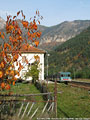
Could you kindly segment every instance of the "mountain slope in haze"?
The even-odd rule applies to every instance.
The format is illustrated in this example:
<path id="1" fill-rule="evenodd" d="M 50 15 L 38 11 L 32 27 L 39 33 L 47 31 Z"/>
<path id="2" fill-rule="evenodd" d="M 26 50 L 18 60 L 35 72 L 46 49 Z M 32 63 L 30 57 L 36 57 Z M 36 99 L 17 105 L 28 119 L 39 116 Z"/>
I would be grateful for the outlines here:
<path id="1" fill-rule="evenodd" d="M 4 29 L 6 23 L 5 20 L 0 17 L 0 30 L 3 29 Z"/>
<path id="2" fill-rule="evenodd" d="M 41 35 L 39 48 L 41 48 L 45 50 L 52 50 L 52 48 L 57 46 L 57 45 L 61 44 L 71 38 L 72 38 L 77 35 L 89 26 L 90 26 L 90 20 L 76 20 L 71 22 L 67 21 L 63 22 L 60 24 L 54 26 L 48 27 L 40 25 L 38 25 L 38 30 L 42 31 L 42 35 Z M 3 20 L 0 16 L 0 29 L 3 31 L 5 31 L 5 20 Z M 25 28 L 24 30 L 21 24 L 20 25 L 23 30 L 23 33 L 25 33 Z M 2 44 L 1 38 L 0 41 Z"/>
<path id="3" fill-rule="evenodd" d="M 55 26 L 45 28 L 43 25 L 43 29 L 46 29 L 44 30 L 43 30 L 42 35 L 40 39 L 40 47 L 44 49 L 49 50 L 53 48 L 54 46 L 58 46 L 57 45 L 62 43 L 66 41 L 71 38 L 75 37 L 77 35 L 85 29 L 89 27 L 90 25 L 90 20 L 76 20 L 74 21 L 70 21 L 72 22 L 67 21 L 63 22 L 62 23 Z"/>
<path id="4" fill-rule="evenodd" d="M 72 75 L 76 77 L 83 78 L 90 78 L 90 26 L 89 28 L 85 30 L 75 37 L 67 41 L 55 48 L 55 50 L 50 52 L 50 55 L 48 59 L 49 59 L 49 76 L 51 73 L 51 75 L 58 72 L 63 71 L 71 71 Z"/>

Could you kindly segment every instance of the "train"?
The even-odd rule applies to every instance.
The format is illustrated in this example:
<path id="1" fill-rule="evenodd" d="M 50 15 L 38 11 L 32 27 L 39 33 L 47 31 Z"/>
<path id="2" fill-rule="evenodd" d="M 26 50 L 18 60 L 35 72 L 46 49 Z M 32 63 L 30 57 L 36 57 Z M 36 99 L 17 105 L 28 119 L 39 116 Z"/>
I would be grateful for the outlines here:
<path id="1" fill-rule="evenodd" d="M 67 84 L 70 80 L 71 82 L 71 72 L 59 72 L 57 76 L 57 80 L 60 82 L 65 82 Z"/>
<path id="2" fill-rule="evenodd" d="M 63 83 L 68 84 L 68 82 L 72 80 L 71 76 L 71 72 L 59 72 L 56 74 L 51 76 L 50 79 L 54 81 L 55 81 L 56 78 L 58 82 L 65 82 Z"/>

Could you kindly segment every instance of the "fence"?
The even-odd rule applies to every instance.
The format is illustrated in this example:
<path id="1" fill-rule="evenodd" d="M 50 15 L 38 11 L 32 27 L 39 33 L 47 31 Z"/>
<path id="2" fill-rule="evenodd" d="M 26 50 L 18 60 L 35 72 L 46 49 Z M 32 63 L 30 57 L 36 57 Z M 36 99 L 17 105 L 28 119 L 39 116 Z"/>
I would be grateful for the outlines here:
<path id="1" fill-rule="evenodd" d="M 15 94 L 11 95 L 5 94 L 6 95 L 0 94 L 0 120 L 5 120 L 3 119 L 12 120 L 16 119 L 19 120 L 26 119 L 24 120 L 32 119 L 39 117 L 50 117 L 49 114 L 50 112 L 51 114 L 51 110 L 54 114 L 55 113 L 53 117 L 57 117 L 57 88 L 56 84 L 57 84 L 55 81 L 55 91 L 53 92 L 48 92 L 47 88 L 46 87 L 46 86 L 39 84 L 41 83 L 36 83 L 37 88 L 41 91 L 41 93 L 35 94 Z M 34 98 L 39 96 L 43 96 L 44 100 L 43 101 L 39 101 L 35 100 L 36 99 Z M 40 108 L 39 103 L 44 103 L 44 104 L 43 108 Z M 39 112 L 40 112 L 40 114 L 36 114 Z"/>

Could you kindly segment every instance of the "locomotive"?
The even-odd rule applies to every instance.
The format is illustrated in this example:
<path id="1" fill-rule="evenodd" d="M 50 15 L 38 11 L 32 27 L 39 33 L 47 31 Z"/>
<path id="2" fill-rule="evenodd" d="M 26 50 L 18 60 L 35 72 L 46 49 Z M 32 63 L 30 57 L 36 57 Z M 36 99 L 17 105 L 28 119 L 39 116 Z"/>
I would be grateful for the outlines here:
<path id="1" fill-rule="evenodd" d="M 71 73 L 69 72 L 59 72 L 57 75 L 57 79 L 59 82 L 63 82 L 67 84 L 70 80 L 71 82 Z"/>
<path id="2" fill-rule="evenodd" d="M 56 78 L 57 80 L 57 82 L 64 82 L 65 84 L 69 84 L 67 83 L 72 80 L 71 75 L 71 73 L 69 72 L 58 72 L 58 73 L 50 77 L 51 80 L 55 81 Z"/>

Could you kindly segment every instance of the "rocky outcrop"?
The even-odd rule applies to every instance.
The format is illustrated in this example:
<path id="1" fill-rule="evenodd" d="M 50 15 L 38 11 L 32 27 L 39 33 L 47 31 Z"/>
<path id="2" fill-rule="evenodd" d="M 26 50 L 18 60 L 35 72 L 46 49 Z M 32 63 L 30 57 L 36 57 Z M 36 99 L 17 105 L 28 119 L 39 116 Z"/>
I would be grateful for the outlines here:
<path id="1" fill-rule="evenodd" d="M 53 42 L 57 44 L 54 45 L 58 44 L 60 44 L 70 39 L 71 38 L 75 37 L 77 35 L 85 29 L 89 27 L 90 25 L 90 20 L 74 20 L 76 21 L 72 21 L 70 22 L 66 21 L 62 23 L 55 26 L 49 27 L 42 26 L 41 28 L 43 28 L 41 29 L 39 28 L 42 32 L 42 35 L 40 39 L 40 46 L 42 49 L 42 45 L 44 50 L 45 49 L 50 47 L 48 46 L 51 46 L 51 44 L 53 44 L 52 47 L 53 49 L 54 46 Z M 43 29 L 43 31 L 41 30 Z M 45 44 L 45 48 L 44 47 Z M 49 48 L 51 49 L 51 47 Z"/>

